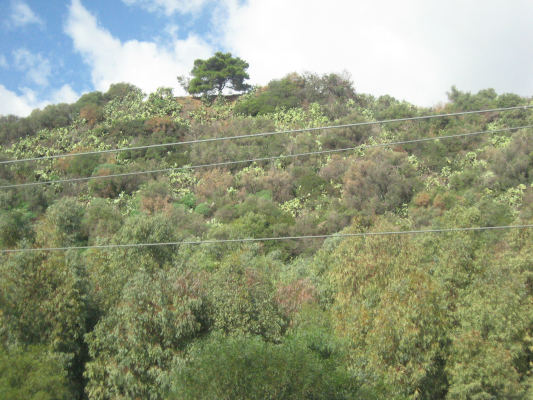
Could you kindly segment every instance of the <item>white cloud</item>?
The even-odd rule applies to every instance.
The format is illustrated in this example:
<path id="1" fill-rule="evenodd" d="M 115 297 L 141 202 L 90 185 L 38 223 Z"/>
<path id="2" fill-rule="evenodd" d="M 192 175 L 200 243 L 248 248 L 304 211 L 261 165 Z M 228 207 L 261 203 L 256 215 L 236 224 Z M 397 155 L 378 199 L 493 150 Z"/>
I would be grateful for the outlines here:
<path id="1" fill-rule="evenodd" d="M 70 85 L 64 84 L 63 86 L 56 90 L 52 92 L 50 99 L 47 103 L 53 104 L 62 103 L 73 103 L 77 101 L 80 95 L 75 92 Z"/>
<path id="2" fill-rule="evenodd" d="M 71 103 L 77 100 L 79 96 L 68 84 L 64 85 L 60 88 L 51 92 L 49 98 L 43 100 L 38 98 L 39 97 L 35 91 L 29 88 L 23 88 L 20 90 L 21 94 L 18 94 L 8 89 L 4 86 L 0 84 L 0 115 L 15 115 L 23 117 L 29 115 L 31 111 L 37 108 L 43 108 L 50 104 L 65 103 Z"/>
<path id="3" fill-rule="evenodd" d="M 44 23 L 32 10 L 27 4 L 22 1 L 16 1 L 12 3 L 12 12 L 10 18 L 10 24 L 15 27 L 21 27 L 26 25 L 33 24 L 44 25 Z"/>
<path id="4" fill-rule="evenodd" d="M 34 96 L 30 93 L 26 93 L 22 95 L 17 95 L 16 93 L 9 90 L 0 84 L 0 115 L 7 115 L 11 114 L 19 116 L 25 116 L 32 112 L 33 107 L 32 105 L 35 100 Z"/>
<path id="5" fill-rule="evenodd" d="M 23 48 L 14 50 L 13 55 L 15 61 L 15 65 L 17 68 L 26 72 L 26 77 L 34 83 L 40 86 L 48 86 L 51 73 L 51 66 L 49 61 L 40 54 L 34 54 Z"/>
<path id="6" fill-rule="evenodd" d="M 164 12 L 168 17 L 176 12 L 182 14 L 198 12 L 209 0 L 121 0 L 126 4 L 130 6 L 133 5 L 139 6 L 151 12 Z"/>
<path id="7" fill-rule="evenodd" d="M 2 54 L 0 54 L 0 67 L 3 68 L 8 68 L 8 65 L 6 57 Z"/>
<path id="8" fill-rule="evenodd" d="M 98 25 L 97 19 L 86 10 L 79 0 L 72 0 L 65 28 L 65 32 L 72 38 L 75 50 L 81 54 L 85 62 L 90 66 L 93 85 L 98 90 L 107 90 L 110 84 L 120 82 L 126 82 L 134 84 L 146 92 L 151 92 L 161 86 L 177 88 L 178 84 L 176 77 L 181 74 L 185 74 L 191 69 L 195 59 L 208 57 L 213 51 L 209 45 L 197 36 L 191 35 L 182 40 L 174 38 L 169 47 L 164 47 L 154 42 L 131 40 L 123 42 L 112 36 L 110 32 Z"/>
<path id="9" fill-rule="evenodd" d="M 351 73 L 357 90 L 378 95 L 387 94 L 422 105 L 431 105 L 446 99 L 445 93 L 455 84 L 461 90 L 475 91 L 491 86 L 500 92 L 510 91 L 529 96 L 533 91 L 533 58 L 531 52 L 533 41 L 533 1 L 523 0 L 503 3 L 498 0 L 475 1 L 449 0 L 445 2 L 429 2 L 425 0 L 407 0 L 400 2 L 385 0 L 366 2 L 346 0 L 269 0 L 250 0 L 244 4 L 238 4 L 237 0 L 226 0 L 228 18 L 219 18 L 218 27 L 223 39 L 224 47 L 250 63 L 249 73 L 253 81 L 262 85 L 291 71 L 325 73 L 346 70 Z"/>

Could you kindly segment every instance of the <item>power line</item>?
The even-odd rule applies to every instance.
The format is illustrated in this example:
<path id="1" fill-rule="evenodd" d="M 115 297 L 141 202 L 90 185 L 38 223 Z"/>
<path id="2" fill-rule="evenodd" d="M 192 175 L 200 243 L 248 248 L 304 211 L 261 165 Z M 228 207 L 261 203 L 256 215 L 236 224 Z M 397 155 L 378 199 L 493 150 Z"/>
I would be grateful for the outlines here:
<path id="1" fill-rule="evenodd" d="M 496 226 L 474 227 L 431 229 L 424 230 L 394 231 L 363 232 L 355 233 L 343 233 L 316 235 L 290 236 L 276 237 L 249 238 L 229 239 L 199 240 L 189 240 L 178 242 L 163 242 L 141 243 L 119 244 L 92 245 L 82 246 L 51 247 L 39 248 L 6 249 L 0 250 L 2 254 L 8 253 L 27 252 L 50 251 L 84 250 L 89 249 L 104 249 L 125 248 L 148 247 L 183 245 L 194 245 L 211 244 L 234 243 L 257 242 L 291 240 L 314 239 L 323 239 L 333 237 L 358 237 L 415 234 L 465 232 L 491 230 L 520 229 L 533 228 L 533 224 L 526 225 L 514 225 Z"/>
<path id="2" fill-rule="evenodd" d="M 42 185 L 56 183 L 78 182 L 99 179 L 130 176 L 148 174 L 169 172 L 182 170 L 224 166 L 255 162 L 268 161 L 315 155 L 328 154 L 355 150 L 360 148 L 364 149 L 390 146 L 446 139 L 459 138 L 491 133 L 503 132 L 524 129 L 533 128 L 533 124 L 524 126 L 503 128 L 493 130 L 489 130 L 442 136 L 390 142 L 385 143 L 373 144 L 337 149 L 308 152 L 285 155 L 274 156 L 237 160 L 203 164 L 181 167 L 176 167 L 160 169 L 112 174 L 86 177 L 71 178 L 15 184 L 0 186 L 0 189 L 4 189 Z"/>
<path id="3" fill-rule="evenodd" d="M 248 134 L 214 138 L 198 139 L 186 141 L 165 143 L 123 148 L 73 153 L 68 153 L 56 155 L 37 157 L 21 159 L 0 161 L 0 164 L 9 164 L 34 161 L 89 155 L 112 153 L 153 148 L 176 146 L 180 145 L 221 141 L 257 137 L 270 136 L 280 134 L 288 134 L 341 128 L 384 124 L 437 118 L 494 112 L 508 111 L 522 109 L 524 110 L 533 108 L 533 104 L 528 106 L 520 106 L 459 112 L 453 113 L 436 114 L 423 116 L 392 119 L 376 121 L 360 122 L 347 124 L 297 129 L 278 131 Z"/>

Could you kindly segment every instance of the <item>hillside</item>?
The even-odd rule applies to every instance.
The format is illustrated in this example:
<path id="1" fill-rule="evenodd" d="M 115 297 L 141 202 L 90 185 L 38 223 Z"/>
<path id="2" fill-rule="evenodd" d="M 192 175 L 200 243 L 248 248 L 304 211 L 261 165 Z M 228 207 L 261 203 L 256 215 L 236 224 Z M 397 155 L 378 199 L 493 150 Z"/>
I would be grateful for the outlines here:
<path id="1" fill-rule="evenodd" d="M 237 98 L 219 98 L 210 103 L 196 98 L 175 98 L 169 88 L 146 95 L 130 84 L 115 84 L 105 93 L 85 93 L 76 103 L 49 106 L 24 118 L 0 117 L 0 249 L 61 249 L 0 253 L 0 392 L 14 399 L 246 399 L 455 399 L 528 398 L 533 395 L 532 363 L 533 293 L 533 230 L 517 228 L 448 231 L 457 228 L 524 226 L 533 223 L 533 112 L 528 108 L 421 119 L 421 116 L 533 105 L 531 99 L 487 89 L 473 95 L 451 88 L 448 104 L 423 109 L 388 96 L 376 97 L 356 92 L 351 82 L 340 75 L 292 74 Z M 443 230 L 439 233 L 359 235 L 368 232 L 389 232 Z M 295 237 L 322 236 L 317 238 L 247 241 L 234 239 Z M 170 243 L 175 244 L 125 247 L 115 245 Z M 281 156 L 273 160 L 233 162 Z M 336 129 L 306 129 L 336 125 Z M 113 151 L 134 146 L 142 149 Z M 251 136 L 256 133 L 291 132 Z"/>

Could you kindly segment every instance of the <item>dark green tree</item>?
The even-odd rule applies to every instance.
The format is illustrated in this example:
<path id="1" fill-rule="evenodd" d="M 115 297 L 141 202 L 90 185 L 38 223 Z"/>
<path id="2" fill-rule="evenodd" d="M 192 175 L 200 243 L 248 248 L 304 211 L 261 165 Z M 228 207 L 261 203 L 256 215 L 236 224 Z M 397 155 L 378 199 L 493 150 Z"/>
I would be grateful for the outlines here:
<path id="1" fill-rule="evenodd" d="M 234 337 L 225 337 L 221 335 L 214 335 L 204 343 L 200 342 L 192 349 L 189 362 L 183 367 L 177 370 L 173 382 L 173 389 L 169 399 L 279 399 L 370 399 L 375 398 L 372 393 L 362 392 L 353 378 L 333 360 L 321 357 L 306 346 L 305 342 L 293 339 L 279 345 L 265 342 L 256 336 Z"/>
<path id="2" fill-rule="evenodd" d="M 206 60 L 198 59 L 195 60 L 193 69 L 191 71 L 192 79 L 189 80 L 184 77 L 178 77 L 179 81 L 190 94 L 200 94 L 204 95 L 221 94 L 224 88 L 228 87 L 236 91 L 246 91 L 251 87 L 243 81 L 250 78 L 246 71 L 250 65 L 246 62 L 238 57 L 232 57 L 231 53 L 216 52 L 214 56 Z"/>
<path id="3" fill-rule="evenodd" d="M 93 331 L 86 336 L 92 360 L 87 364 L 86 375 L 89 381 L 86 390 L 89 399 L 163 399 L 166 391 L 170 388 L 170 370 L 183 356 L 185 347 L 205 329 L 205 314 L 201 280 L 193 274 L 182 274 L 176 269 L 169 272 L 159 271 L 151 275 L 143 272 L 134 275 L 123 291 L 120 301 L 104 318 L 100 320 Z"/>
<path id="4" fill-rule="evenodd" d="M 10 345 L 21 345 L 42 346 L 43 351 L 47 349 L 55 353 L 67 370 L 69 389 L 74 393 L 80 393 L 82 382 L 81 370 L 84 362 L 84 348 L 83 337 L 86 331 L 87 313 L 87 301 L 83 268 L 73 256 L 74 252 L 68 256 L 58 253 L 46 256 L 38 253 L 19 253 L 0 263 L 0 342 Z M 34 357 L 34 355 L 23 355 L 20 363 L 25 363 L 24 359 Z M 0 398 L 18 398 L 3 395 L 0 389 Z M 42 368 L 37 363 L 29 368 Z M 63 398 L 58 396 L 50 396 L 50 398 Z M 3 359 L 0 353 L 0 365 Z M 44 399 L 49 397 L 35 397 Z"/>
<path id="5" fill-rule="evenodd" d="M 59 400 L 72 398 L 69 392 L 67 383 L 66 374 L 57 358 L 40 346 L 31 346 L 26 349 L 15 347 L 6 350 L 0 345 L 0 397 L 6 399 L 19 400 L 50 400 L 55 399 Z"/>

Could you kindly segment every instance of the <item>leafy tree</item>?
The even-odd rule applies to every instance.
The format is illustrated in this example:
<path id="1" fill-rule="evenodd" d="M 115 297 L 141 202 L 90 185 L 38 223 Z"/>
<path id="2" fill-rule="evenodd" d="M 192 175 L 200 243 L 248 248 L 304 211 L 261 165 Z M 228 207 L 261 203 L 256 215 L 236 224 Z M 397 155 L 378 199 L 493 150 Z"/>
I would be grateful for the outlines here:
<path id="1" fill-rule="evenodd" d="M 447 398 L 452 399 L 522 398 L 528 386 L 526 380 L 531 371 L 531 331 L 533 324 L 533 312 L 531 306 L 531 255 L 531 232 L 511 232 L 496 243 L 497 248 L 482 245 L 474 260 L 472 268 L 476 273 L 472 275 L 470 284 L 463 290 L 453 306 L 455 325 L 446 369 L 450 385 Z"/>
<path id="2" fill-rule="evenodd" d="M 120 300 L 123 289 L 132 276 L 139 272 L 145 272 L 150 274 L 162 269 L 169 269 L 177 250 L 175 246 L 146 246 L 144 247 L 103 250 L 93 250 L 86 253 L 86 261 L 92 294 L 94 300 L 100 312 L 105 314 L 115 307 Z M 109 222 L 99 239 L 103 242 L 120 244 L 137 243 L 150 243 L 178 241 L 183 237 L 183 232 L 175 229 L 178 220 L 172 216 L 157 214 L 153 216 L 141 215 L 132 216 L 126 219 L 120 228 L 120 221 Z M 104 223 L 107 217 L 113 217 L 114 210 L 100 209 L 98 215 L 92 205 L 88 218 L 92 218 L 97 227 Z M 114 236 L 109 239 L 110 232 L 106 232 L 107 229 L 118 230 Z"/>
<path id="3" fill-rule="evenodd" d="M 266 340 L 279 341 L 287 324 L 282 311 L 276 301 L 274 289 L 265 275 L 259 269 L 251 268 L 252 265 L 246 266 L 246 259 L 251 255 L 247 252 L 238 251 L 228 256 L 221 267 L 213 276 L 209 285 L 208 296 L 210 300 L 210 317 L 214 329 L 219 330 L 226 334 L 250 334 L 263 336 Z M 258 263 L 259 259 L 255 258 L 253 262 Z"/>
<path id="4" fill-rule="evenodd" d="M 259 399 L 358 399 L 372 399 L 369 393 L 359 393 L 357 385 L 347 372 L 339 367 L 336 361 L 322 358 L 307 347 L 304 341 L 291 340 L 279 345 L 263 342 L 259 337 L 227 337 L 216 335 L 205 342 L 195 346 L 185 367 L 177 370 L 173 384 L 173 392 L 169 399 L 197 400 L 222 399 L 248 400 Z"/>
<path id="5" fill-rule="evenodd" d="M 182 358 L 185 347 L 206 328 L 201 281 L 192 274 L 182 274 L 176 270 L 169 272 L 159 271 L 151 275 L 143 272 L 134 275 L 125 288 L 119 302 L 96 326 L 93 332 L 86 336 L 92 361 L 87 364 L 86 376 L 89 380 L 86 391 L 89 399 L 127 398 L 162 399 L 170 385 L 170 371 L 172 366 Z"/>
<path id="6" fill-rule="evenodd" d="M 19 253 L 0 264 L 0 340 L 7 344 L 17 343 L 29 345 L 43 345 L 57 353 L 59 359 L 69 368 L 68 373 L 73 390 L 79 391 L 81 384 L 81 371 L 83 367 L 84 355 L 83 336 L 87 329 L 87 297 L 86 283 L 82 267 L 72 257 L 59 253 L 52 254 L 47 257 L 38 253 Z"/>
<path id="7" fill-rule="evenodd" d="M 72 197 L 64 197 L 57 201 L 47 209 L 44 219 L 39 223 L 37 231 L 37 240 L 42 244 L 53 246 L 64 246 L 80 244 L 85 242 L 86 238 L 81 228 L 84 214 L 84 207 Z"/>
<path id="8" fill-rule="evenodd" d="M 93 198 L 89 204 L 82 220 L 82 231 L 85 236 L 89 238 L 89 242 L 95 242 L 99 238 L 106 238 L 111 236 L 117 232 L 120 228 L 122 223 L 122 216 L 116 208 L 104 199 L 100 198 Z"/>
<path id="9" fill-rule="evenodd" d="M 250 67 L 248 63 L 238 57 L 232 57 L 231 53 L 216 52 L 214 56 L 206 60 L 198 59 L 194 61 L 194 66 L 191 72 L 193 77 L 190 81 L 186 82 L 185 78 L 181 77 L 178 78 L 189 93 L 194 94 L 211 95 L 215 93 L 221 94 L 224 88 L 228 87 L 236 91 L 244 91 L 248 90 L 250 86 L 243 81 L 250 78 L 246 70 Z"/>
<path id="10" fill-rule="evenodd" d="M 343 198 L 346 205 L 357 209 L 366 214 L 381 214 L 387 211 L 393 211 L 405 203 L 409 202 L 419 184 L 415 169 L 408 161 L 408 155 L 404 152 L 399 152 L 380 149 L 371 149 L 364 158 L 355 158 L 350 167 L 344 175 Z"/>
<path id="11" fill-rule="evenodd" d="M 59 360 L 40 346 L 30 346 L 24 349 L 17 347 L 5 349 L 0 345 L 0 397 L 4 399 L 17 400 L 63 400 L 71 399 L 72 394 L 69 392 L 67 383 L 66 374 Z"/>
<path id="12" fill-rule="evenodd" d="M 15 209 L 8 211 L 0 211 L 0 247 L 7 248 L 15 246 L 20 239 L 31 237 L 32 232 L 30 222 L 32 215 L 27 211 L 19 209 Z"/>
<path id="13" fill-rule="evenodd" d="M 88 105 L 101 106 L 106 102 L 102 93 L 98 91 L 93 91 L 95 92 L 91 92 L 83 94 L 72 106 L 74 112 L 79 112 L 83 108 Z"/>
<path id="14" fill-rule="evenodd" d="M 291 108 L 299 106 L 302 100 L 298 96 L 302 86 L 302 80 L 297 75 L 293 74 L 286 77 L 280 80 L 273 80 L 265 87 L 246 95 L 236 104 L 235 111 L 237 113 L 251 116 L 268 114 L 275 112 L 277 108 Z"/>
<path id="15" fill-rule="evenodd" d="M 133 85 L 128 83 L 120 82 L 122 83 L 111 84 L 109 89 L 103 96 L 103 100 L 110 101 L 116 99 L 122 99 L 126 97 L 130 93 L 138 91 L 139 89 Z"/>
<path id="16" fill-rule="evenodd" d="M 449 325 L 445 300 L 441 286 L 432 277 L 428 267 L 424 265 L 421 249 L 409 238 L 397 236 L 367 238 L 351 238 L 342 242 L 334 252 L 331 259 L 333 265 L 331 275 L 337 291 L 334 309 L 338 331 L 352 342 L 351 358 L 354 368 L 361 366 L 368 379 L 377 382 L 382 380 L 395 389 L 398 394 L 428 398 L 439 398 L 445 393 L 446 387 L 443 360 L 445 353 L 446 335 Z M 384 222 L 374 227 L 377 232 L 397 229 Z"/>

